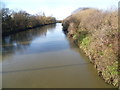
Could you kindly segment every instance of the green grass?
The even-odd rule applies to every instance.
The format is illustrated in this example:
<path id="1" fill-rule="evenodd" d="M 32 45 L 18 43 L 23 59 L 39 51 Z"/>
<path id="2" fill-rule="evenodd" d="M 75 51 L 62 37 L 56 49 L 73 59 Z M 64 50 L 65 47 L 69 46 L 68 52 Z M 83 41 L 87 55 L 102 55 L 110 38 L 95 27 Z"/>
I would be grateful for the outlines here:
<path id="1" fill-rule="evenodd" d="M 115 64 L 114 62 L 112 66 L 108 66 L 106 70 L 112 74 L 113 75 L 118 75 L 118 62 L 115 62 Z"/>
<path id="2" fill-rule="evenodd" d="M 73 36 L 73 39 L 77 39 L 78 37 L 77 33 L 76 35 L 75 33 Z"/>
<path id="3" fill-rule="evenodd" d="M 90 43 L 90 37 L 87 36 L 83 38 L 81 42 L 81 46 L 83 47 L 87 47 Z"/>

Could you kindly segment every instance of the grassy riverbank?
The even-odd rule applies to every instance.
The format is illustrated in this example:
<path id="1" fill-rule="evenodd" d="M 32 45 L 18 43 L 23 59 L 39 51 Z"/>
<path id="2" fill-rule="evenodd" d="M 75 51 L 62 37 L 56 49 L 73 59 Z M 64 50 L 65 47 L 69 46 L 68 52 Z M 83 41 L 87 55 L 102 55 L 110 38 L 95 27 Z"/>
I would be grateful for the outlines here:
<path id="1" fill-rule="evenodd" d="M 118 81 L 119 77 L 118 72 L 119 72 L 118 67 L 118 59 L 119 61 L 118 54 L 118 18 L 118 14 L 117 10 L 114 10 L 104 11 L 91 8 L 82 8 L 84 9 L 74 12 L 72 15 L 68 17 L 62 22 L 63 26 L 63 30 L 67 33 L 68 37 L 72 38 L 77 45 L 82 49 L 89 58 L 90 60 L 94 65 L 98 72 L 99 76 L 101 76 L 105 81 L 106 82 L 112 84 L 117 87 L 118 87 Z"/>
<path id="2" fill-rule="evenodd" d="M 45 25 L 52 24 L 57 22 L 55 18 L 51 16 L 47 17 L 47 15 L 46 17 L 44 13 L 33 15 L 30 14 L 25 11 L 21 11 L 23 10 L 16 12 L 12 10 L 7 9 L 9 8 L 3 8 L 1 9 L 2 15 L 2 34 L 3 36 L 18 32 L 33 28 Z"/>

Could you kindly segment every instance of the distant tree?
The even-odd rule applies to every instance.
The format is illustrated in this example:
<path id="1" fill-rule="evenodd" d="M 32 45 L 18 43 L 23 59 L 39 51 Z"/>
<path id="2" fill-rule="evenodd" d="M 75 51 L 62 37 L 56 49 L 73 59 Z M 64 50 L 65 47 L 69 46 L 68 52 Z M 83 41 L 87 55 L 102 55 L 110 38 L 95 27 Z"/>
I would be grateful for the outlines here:
<path id="1" fill-rule="evenodd" d="M 7 8 L 3 8 L 1 9 L 2 15 L 2 29 L 3 31 L 1 32 L 10 32 L 11 30 L 11 25 L 12 21 L 11 16 L 11 11 Z"/>
<path id="2" fill-rule="evenodd" d="M 9 8 L 3 8 L 1 9 L 2 21 L 2 33 L 8 33 L 15 32 L 26 29 L 39 26 L 48 24 L 53 23 L 56 21 L 55 18 L 51 17 L 46 17 L 44 12 L 41 14 L 31 15 L 25 11 L 21 10 L 18 12 L 14 12 L 16 11 L 9 10 Z"/>
<path id="3" fill-rule="evenodd" d="M 19 11 L 18 13 L 14 12 L 16 13 L 13 13 L 12 18 L 14 22 L 16 28 L 20 27 L 19 28 L 19 29 L 23 29 L 28 27 L 29 20 L 30 16 L 30 14 L 29 14 L 25 11 Z"/>

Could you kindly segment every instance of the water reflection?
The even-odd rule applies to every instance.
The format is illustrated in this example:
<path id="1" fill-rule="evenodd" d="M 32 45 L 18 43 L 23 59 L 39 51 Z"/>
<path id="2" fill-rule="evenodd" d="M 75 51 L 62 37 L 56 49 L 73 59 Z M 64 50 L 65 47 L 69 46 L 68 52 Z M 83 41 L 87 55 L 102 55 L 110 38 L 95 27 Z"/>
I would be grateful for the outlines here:
<path id="1" fill-rule="evenodd" d="M 21 51 L 26 49 L 31 45 L 32 41 L 39 37 L 45 37 L 48 30 L 49 28 L 49 31 L 55 30 L 54 29 L 56 25 L 57 24 L 52 24 L 54 25 L 49 25 L 42 27 L 38 28 L 25 31 L 14 34 L 6 37 L 2 38 L 2 45 L 3 43 L 2 48 L 3 60 L 5 56 L 8 55 L 15 54 L 16 51 Z"/>
<path id="2" fill-rule="evenodd" d="M 77 47 L 73 42 L 73 41 L 66 37 L 64 33 L 62 32 L 62 28 L 61 24 L 55 24 L 57 25 L 52 25 L 27 31 L 21 32 L 17 34 L 12 35 L 8 37 L 3 38 L 3 57 L 2 68 L 3 80 L 2 78 L 3 84 L 3 88 L 54 88 L 59 88 L 61 87 L 66 88 L 70 88 L 89 87 L 87 88 L 94 87 L 98 88 L 101 87 L 111 87 L 105 84 L 97 75 L 95 71 L 89 62 L 82 57 L 81 58 L 81 53 L 77 53 L 80 51 Z"/>

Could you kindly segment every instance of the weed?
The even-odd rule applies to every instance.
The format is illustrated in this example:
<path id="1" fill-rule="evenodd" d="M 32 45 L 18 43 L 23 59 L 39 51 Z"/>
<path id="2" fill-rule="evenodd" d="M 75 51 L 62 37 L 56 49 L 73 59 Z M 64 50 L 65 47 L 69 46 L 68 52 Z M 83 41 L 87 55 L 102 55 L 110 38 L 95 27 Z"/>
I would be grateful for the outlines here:
<path id="1" fill-rule="evenodd" d="M 87 35 L 86 37 L 82 39 L 81 44 L 82 47 L 87 47 L 90 43 L 90 39 Z"/>

